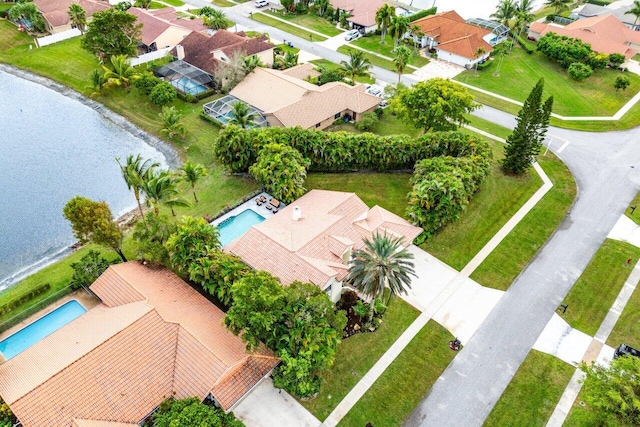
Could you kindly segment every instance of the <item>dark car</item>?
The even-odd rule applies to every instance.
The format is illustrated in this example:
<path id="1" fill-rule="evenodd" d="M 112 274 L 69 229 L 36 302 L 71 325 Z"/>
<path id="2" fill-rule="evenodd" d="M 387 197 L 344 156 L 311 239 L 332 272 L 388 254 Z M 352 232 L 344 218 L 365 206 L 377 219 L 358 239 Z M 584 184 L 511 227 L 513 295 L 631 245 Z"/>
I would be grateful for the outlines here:
<path id="1" fill-rule="evenodd" d="M 640 351 L 626 344 L 622 344 L 616 348 L 614 352 L 614 359 L 621 356 L 628 355 L 634 356 L 636 357 L 640 357 Z"/>

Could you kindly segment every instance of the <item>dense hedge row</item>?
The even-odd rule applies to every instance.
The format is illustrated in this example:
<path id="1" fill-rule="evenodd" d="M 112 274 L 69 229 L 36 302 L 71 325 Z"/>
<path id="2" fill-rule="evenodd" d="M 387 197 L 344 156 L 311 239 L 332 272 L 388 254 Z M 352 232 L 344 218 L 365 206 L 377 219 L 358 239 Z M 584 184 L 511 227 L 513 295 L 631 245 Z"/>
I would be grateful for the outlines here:
<path id="1" fill-rule="evenodd" d="M 334 172 L 365 170 L 379 171 L 392 170 L 411 170 L 419 160 L 440 156 L 465 157 L 476 155 L 490 158 L 491 154 L 488 144 L 462 132 L 433 132 L 414 138 L 405 135 L 379 136 L 370 133 L 356 134 L 344 132 L 327 132 L 294 128 L 267 128 L 244 130 L 234 126 L 226 126 L 220 132 L 214 147 L 215 157 L 232 172 L 237 173 L 247 172 L 250 166 L 254 164 L 258 153 L 265 144 L 274 142 L 292 146 L 311 162 L 309 167 L 309 171 Z"/>
<path id="2" fill-rule="evenodd" d="M 418 20 L 427 16 L 434 15 L 437 13 L 437 7 L 433 7 L 428 9 L 422 10 L 414 14 L 409 16 L 409 20 L 410 22 L 414 22 Z"/>
<path id="3" fill-rule="evenodd" d="M 27 293 L 22 295 L 21 296 L 10 301 L 6 304 L 0 306 L 0 316 L 10 312 L 20 307 L 33 299 L 38 296 L 45 293 L 50 290 L 51 287 L 49 283 L 37 286 Z"/>

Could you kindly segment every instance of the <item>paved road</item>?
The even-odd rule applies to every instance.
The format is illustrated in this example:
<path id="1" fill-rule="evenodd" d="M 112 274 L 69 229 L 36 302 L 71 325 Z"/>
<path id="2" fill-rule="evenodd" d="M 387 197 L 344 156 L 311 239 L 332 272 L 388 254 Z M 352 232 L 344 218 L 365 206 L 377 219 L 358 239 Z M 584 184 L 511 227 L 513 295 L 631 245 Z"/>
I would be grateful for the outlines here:
<path id="1" fill-rule="evenodd" d="M 405 426 L 481 426 L 559 304 L 575 282 L 640 187 L 640 151 L 635 143 L 640 139 L 640 128 L 621 132 L 589 133 L 550 128 L 549 133 L 567 139 L 569 143 L 559 155 L 572 171 L 578 184 L 578 197 L 569 214 L 552 237 L 512 285 L 475 334 L 453 361 L 407 421 Z M 485 107 L 478 115 L 499 124 L 513 127 L 514 121 L 508 114 Z M 566 142 L 554 139 L 551 150 L 559 150 Z"/>

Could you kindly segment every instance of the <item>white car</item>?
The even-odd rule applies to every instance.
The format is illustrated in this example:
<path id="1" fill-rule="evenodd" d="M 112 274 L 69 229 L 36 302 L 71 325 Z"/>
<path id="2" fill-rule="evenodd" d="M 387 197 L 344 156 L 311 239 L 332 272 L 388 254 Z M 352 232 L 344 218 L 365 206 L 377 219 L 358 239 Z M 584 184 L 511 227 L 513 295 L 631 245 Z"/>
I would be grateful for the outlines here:
<path id="1" fill-rule="evenodd" d="M 258 8 L 264 7 L 269 5 L 269 2 L 266 0 L 256 0 L 255 3 L 255 7 Z"/>
<path id="2" fill-rule="evenodd" d="M 361 36 L 360 31 L 356 29 L 355 29 L 347 32 L 344 38 L 347 41 L 355 40 Z"/>
<path id="3" fill-rule="evenodd" d="M 382 87 L 376 85 L 372 85 L 367 88 L 366 92 L 370 94 L 375 96 L 382 97 L 383 89 Z"/>

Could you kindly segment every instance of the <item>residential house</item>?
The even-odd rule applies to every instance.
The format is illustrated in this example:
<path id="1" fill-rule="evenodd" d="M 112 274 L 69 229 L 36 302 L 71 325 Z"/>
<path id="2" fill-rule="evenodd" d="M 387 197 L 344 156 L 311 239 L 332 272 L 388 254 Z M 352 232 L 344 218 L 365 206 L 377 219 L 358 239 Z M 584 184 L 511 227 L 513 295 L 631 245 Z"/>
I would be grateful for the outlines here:
<path id="1" fill-rule="evenodd" d="M 178 399 L 196 396 L 202 400 L 211 399 L 226 411 L 232 410 L 279 362 L 264 346 L 249 354 L 240 338 L 227 331 L 223 323 L 225 314 L 172 272 L 163 268 L 150 268 L 136 261 L 110 266 L 91 286 L 91 291 L 101 299 L 101 303 L 39 342 L 0 365 L 0 394 L 24 427 L 55 427 L 113 425 L 136 425 L 155 410 L 162 401 L 172 396 Z"/>
<path id="2" fill-rule="evenodd" d="M 611 14 L 599 16 L 577 20 L 564 27 L 536 22 L 532 24 L 528 33 L 528 37 L 536 41 L 547 33 L 552 32 L 562 36 L 579 39 L 585 43 L 590 44 L 593 51 L 606 54 L 619 53 L 623 55 L 628 59 L 635 55 L 640 49 L 640 32 L 633 31 Z"/>
<path id="3" fill-rule="evenodd" d="M 283 285 L 288 285 L 297 280 L 315 284 L 327 292 L 333 301 L 338 301 L 342 291 L 342 282 L 347 275 L 352 251 L 363 247 L 363 238 L 369 238 L 377 233 L 403 237 L 404 246 L 409 245 L 423 230 L 414 226 L 404 219 L 378 206 L 370 208 L 354 193 L 319 190 L 312 190 L 279 212 L 260 223 L 251 227 L 244 235 L 224 247 L 224 251 L 239 256 L 246 263 L 256 270 L 265 270 L 278 277 Z"/>
<path id="4" fill-rule="evenodd" d="M 179 17 L 174 9 L 170 7 L 153 10 L 145 10 L 140 8 L 132 7 L 127 12 L 137 17 L 137 23 L 142 24 L 142 29 L 141 44 L 138 46 L 139 54 L 143 54 L 165 48 L 172 48 L 183 41 L 191 32 L 206 32 L 210 30 L 199 18 L 193 19 L 183 18 Z"/>
<path id="5" fill-rule="evenodd" d="M 484 62 L 489 56 L 493 48 L 489 42 L 496 38 L 491 30 L 467 23 L 456 11 L 449 11 L 421 18 L 412 24 L 418 26 L 423 34 L 422 36 L 414 36 L 414 40 L 422 47 L 435 52 L 438 58 L 470 69 L 477 63 Z"/>
<path id="6" fill-rule="evenodd" d="M 72 29 L 74 27 L 70 20 L 68 13 L 70 6 L 74 3 L 78 4 L 85 10 L 88 22 L 90 22 L 91 18 L 94 13 L 106 10 L 111 7 L 108 2 L 93 0 L 33 0 L 34 4 L 42 15 L 44 19 L 46 29 L 52 34 L 58 33 Z"/>
<path id="7" fill-rule="evenodd" d="M 632 9 L 633 5 L 631 3 L 623 5 L 619 5 L 619 1 L 614 3 L 616 4 L 612 5 L 602 6 L 588 3 L 584 5 L 575 12 L 571 14 L 571 17 L 575 19 L 583 19 L 611 14 L 629 28 L 635 31 L 640 31 L 640 23 L 636 16 L 628 12 Z"/>
<path id="8" fill-rule="evenodd" d="M 410 14 L 409 10 L 401 7 L 397 2 L 378 0 L 330 0 L 330 3 L 333 8 L 348 12 L 349 16 L 347 19 L 351 28 L 359 30 L 364 33 L 372 33 L 377 29 L 376 16 L 377 11 L 385 4 L 389 4 L 396 8 L 396 15 L 401 16 L 405 16 Z"/>
<path id="9" fill-rule="evenodd" d="M 251 106 L 258 113 L 263 124 L 269 126 L 313 128 L 323 130 L 339 119 L 359 121 L 364 113 L 375 111 L 381 101 L 378 97 L 368 94 L 364 86 L 360 84 L 353 86 L 340 82 L 333 82 L 318 86 L 297 77 L 309 74 L 308 66 L 301 70 L 296 67 L 283 71 L 258 67 L 233 89 L 228 96 L 204 105 L 204 113 L 224 123 L 230 105 L 238 101 L 242 101 Z"/>

